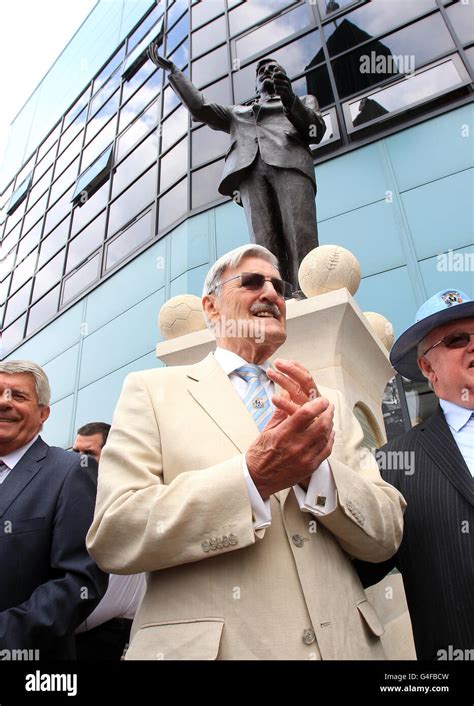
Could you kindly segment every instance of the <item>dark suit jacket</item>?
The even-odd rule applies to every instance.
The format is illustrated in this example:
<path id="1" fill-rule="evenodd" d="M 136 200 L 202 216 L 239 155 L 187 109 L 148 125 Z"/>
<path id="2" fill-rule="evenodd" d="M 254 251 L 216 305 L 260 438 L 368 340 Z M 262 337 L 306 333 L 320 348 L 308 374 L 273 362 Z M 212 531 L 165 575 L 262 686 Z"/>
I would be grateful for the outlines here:
<path id="1" fill-rule="evenodd" d="M 407 502 L 404 536 L 398 552 L 391 560 L 379 565 L 355 562 L 364 585 L 378 582 L 392 567 L 397 566 L 403 577 L 418 659 L 439 659 L 438 649 L 474 649 L 474 576 L 473 547 L 474 515 L 473 511 L 474 482 L 447 424 L 442 409 L 438 406 L 436 412 L 425 421 L 383 447 L 379 453 L 379 463 L 383 477 L 402 492 Z M 404 469 L 390 470 L 388 463 L 391 458 L 385 454 L 389 452 L 414 452 L 413 474 L 406 473 Z M 396 457 L 392 457 L 392 467 Z"/>
<path id="2" fill-rule="evenodd" d="M 88 457 L 88 467 L 81 467 L 82 456 L 48 445 L 39 437 L 9 474 L 0 487 L 0 561 L 1 571 L 0 592 L 0 649 L 40 649 L 40 659 L 54 659 L 75 658 L 74 633 L 76 627 L 90 614 L 105 592 L 109 577 L 101 571 L 90 557 L 85 547 L 85 537 L 93 517 L 96 491 L 97 463 Z"/>
<path id="3" fill-rule="evenodd" d="M 231 143 L 228 151 L 219 190 L 221 194 L 233 196 L 238 189 L 245 172 L 254 160 L 259 151 L 264 163 L 277 167 L 298 170 L 308 177 L 316 188 L 313 159 L 309 144 L 320 142 L 326 130 L 324 120 L 319 112 L 316 98 L 311 95 L 305 96 L 301 99 L 296 96 L 288 113 L 279 99 L 272 99 L 266 102 L 249 105 L 224 106 L 206 102 L 202 95 L 181 71 L 177 70 L 169 75 L 170 83 L 188 109 L 195 120 L 206 123 L 212 128 L 230 133 Z"/>

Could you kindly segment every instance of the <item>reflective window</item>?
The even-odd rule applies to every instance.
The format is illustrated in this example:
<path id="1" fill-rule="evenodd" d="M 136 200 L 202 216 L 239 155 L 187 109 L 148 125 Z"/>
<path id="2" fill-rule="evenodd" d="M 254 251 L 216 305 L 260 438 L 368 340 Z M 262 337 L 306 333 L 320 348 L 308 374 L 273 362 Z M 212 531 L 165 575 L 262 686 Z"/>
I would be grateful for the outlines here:
<path id="1" fill-rule="evenodd" d="M 283 67 L 290 78 L 300 74 L 307 69 L 310 64 L 317 63 L 325 59 L 321 50 L 321 40 L 319 30 L 316 30 L 275 51 L 271 51 L 271 57 L 275 59 Z"/>
<path id="2" fill-rule="evenodd" d="M 232 79 L 234 87 L 234 92 L 235 102 L 238 104 L 243 102 L 253 97 L 256 97 L 255 86 L 255 75 L 256 67 L 258 62 L 256 61 L 245 67 L 240 69 L 232 74 Z"/>
<path id="3" fill-rule="evenodd" d="M 143 141 L 117 168 L 113 176 L 112 193 L 111 197 L 114 198 L 136 178 L 141 173 L 151 164 L 157 160 L 158 148 L 158 133 L 155 131 Z"/>
<path id="4" fill-rule="evenodd" d="M 212 0 L 212 2 L 201 1 L 193 5 L 192 10 L 192 27 L 194 28 L 198 27 L 224 11 L 225 7 L 224 0 Z"/>
<path id="5" fill-rule="evenodd" d="M 29 176 L 33 169 L 35 163 L 35 159 L 34 154 L 23 167 L 16 177 L 15 188 L 17 189 L 20 184 Z"/>
<path id="6" fill-rule="evenodd" d="M 54 289 L 30 309 L 27 327 L 27 335 L 29 334 L 43 324 L 55 314 L 58 308 L 59 292 L 59 285 Z"/>
<path id="7" fill-rule="evenodd" d="M 53 202 L 75 181 L 78 173 L 79 165 L 79 155 L 73 162 L 59 177 L 54 183 L 51 189 L 50 197 L 50 201 Z"/>
<path id="8" fill-rule="evenodd" d="M 402 74 L 411 74 L 416 67 L 428 60 L 452 48 L 453 44 L 448 31 L 440 15 L 436 14 L 424 19 L 378 41 L 371 43 L 333 60 L 333 68 L 340 96 L 344 97 L 359 92 L 392 76 Z"/>
<path id="9" fill-rule="evenodd" d="M 226 152 L 229 146 L 229 135 L 222 131 L 213 130 L 206 126 L 204 126 L 192 132 L 192 166 L 194 167 L 209 161 Z"/>
<path id="10" fill-rule="evenodd" d="M 176 0 L 170 7 L 170 3 L 168 3 L 167 24 L 167 28 L 171 28 L 176 21 L 188 8 L 188 0 Z"/>
<path id="11" fill-rule="evenodd" d="M 139 26 L 129 37 L 127 48 L 128 54 L 135 47 L 163 14 L 165 2 L 161 2 L 156 5 Z"/>
<path id="12" fill-rule="evenodd" d="M 160 193 L 165 190 L 186 173 L 187 169 L 188 153 L 188 139 L 185 138 L 166 154 L 160 161 Z"/>
<path id="13" fill-rule="evenodd" d="M 54 228 L 71 210 L 71 198 L 74 187 L 71 187 L 49 210 L 46 217 L 44 234 L 46 234 Z"/>
<path id="14" fill-rule="evenodd" d="M 169 58 L 181 71 L 186 67 L 189 62 L 189 44 L 188 40 L 185 40 L 173 51 Z"/>
<path id="15" fill-rule="evenodd" d="M 18 223 L 15 228 L 12 229 L 3 239 L 1 245 L 0 254 L 1 252 L 1 258 L 5 257 L 5 256 L 18 241 L 20 235 L 21 229 L 21 223 Z"/>
<path id="16" fill-rule="evenodd" d="M 205 98 L 208 103 L 215 103 L 223 105 L 231 105 L 230 85 L 227 77 L 206 87 L 202 92 Z"/>
<path id="17" fill-rule="evenodd" d="M 106 65 L 94 81 L 94 92 L 96 93 L 114 71 L 120 66 L 125 55 L 125 44 L 123 44 L 112 58 Z"/>
<path id="18" fill-rule="evenodd" d="M 32 179 L 32 171 L 19 185 L 14 191 L 9 203 L 7 211 L 7 215 L 12 215 L 19 206 L 26 198 Z"/>
<path id="19" fill-rule="evenodd" d="M 3 251 L 0 260 L 0 279 L 2 279 L 12 270 L 14 263 L 16 254 L 15 250 L 11 250 L 6 256 L 3 256 Z"/>
<path id="20" fill-rule="evenodd" d="M 96 216 L 106 205 L 108 200 L 109 187 L 109 183 L 107 180 L 93 195 L 84 202 L 82 206 L 74 208 L 73 217 L 73 221 L 71 233 L 71 238 L 80 230 Z"/>
<path id="21" fill-rule="evenodd" d="M 93 221 L 78 235 L 69 243 L 66 268 L 66 272 L 69 272 L 86 259 L 96 248 L 100 246 L 104 239 L 105 233 L 105 211 Z"/>
<path id="22" fill-rule="evenodd" d="M 23 338 L 24 327 L 25 327 L 26 314 L 2 332 L 1 345 L 2 353 L 5 354 L 13 349 Z"/>
<path id="23" fill-rule="evenodd" d="M 11 293 L 12 293 L 21 287 L 27 280 L 31 278 L 34 272 L 35 268 L 37 253 L 36 249 L 16 266 L 13 272 L 11 288 Z"/>
<path id="24" fill-rule="evenodd" d="M 57 145 L 56 143 L 44 157 L 41 162 L 38 163 L 35 169 L 34 177 L 36 183 L 46 171 L 53 163 L 56 155 L 57 149 Z"/>
<path id="25" fill-rule="evenodd" d="M 148 33 L 130 53 L 125 60 L 122 76 L 125 81 L 129 80 L 147 60 L 147 50 L 149 45 L 154 41 L 161 42 L 163 37 L 163 21 L 159 21 Z"/>
<path id="26" fill-rule="evenodd" d="M 472 71 L 474 72 L 474 47 L 470 47 L 470 48 L 465 50 L 466 55 Z"/>
<path id="27" fill-rule="evenodd" d="M 447 14 L 449 19 L 452 24 L 459 39 L 462 44 L 474 41 L 474 16 L 472 4 L 465 4 L 459 2 L 447 8 Z"/>
<path id="28" fill-rule="evenodd" d="M 221 197 L 218 191 L 218 185 L 220 181 L 223 169 L 224 161 L 222 160 L 196 171 L 192 175 L 192 191 L 191 200 L 193 209 L 204 205 Z"/>
<path id="29" fill-rule="evenodd" d="M 122 92 L 122 105 L 126 102 L 154 71 L 158 75 L 155 77 L 154 84 L 157 88 L 157 93 L 161 85 L 162 73 L 163 73 L 161 69 L 157 69 L 155 65 L 148 59 L 143 66 L 127 82 L 123 83 Z"/>
<path id="30" fill-rule="evenodd" d="M 324 32 L 326 37 L 329 54 L 332 56 L 340 52 L 344 51 L 386 31 L 390 30 L 398 25 L 419 15 L 435 6 L 435 0 L 399 0 L 387 3 L 386 0 L 373 0 L 341 18 L 329 23 L 324 26 Z"/>
<path id="31" fill-rule="evenodd" d="M 155 165 L 141 177 L 110 206 L 108 229 L 108 234 L 111 235 L 128 222 L 139 212 L 145 208 L 155 198 L 156 194 L 157 169 Z"/>
<path id="32" fill-rule="evenodd" d="M 86 134 L 86 142 L 88 142 L 105 126 L 112 116 L 114 116 L 117 111 L 119 102 L 119 91 L 116 92 L 95 115 L 88 123 Z"/>
<path id="33" fill-rule="evenodd" d="M 226 30 L 225 17 L 222 16 L 192 34 L 192 49 L 193 57 L 198 56 L 202 54 L 218 44 L 226 40 Z"/>
<path id="34" fill-rule="evenodd" d="M 22 287 L 17 293 L 8 300 L 5 315 L 4 326 L 7 326 L 26 310 L 29 302 L 32 281 L 30 280 L 27 284 Z"/>
<path id="35" fill-rule="evenodd" d="M 229 14 L 230 31 L 231 35 L 238 34 L 269 17 L 274 14 L 295 3 L 295 0 L 259 0 L 256 2 L 245 2 L 233 9 Z"/>
<path id="36" fill-rule="evenodd" d="M 109 145 L 113 142 L 115 137 L 117 117 L 114 117 L 102 130 L 83 151 L 81 165 L 81 173 L 85 171 L 101 154 L 105 149 Z"/>
<path id="37" fill-rule="evenodd" d="M 159 232 L 163 231 L 186 213 L 188 209 L 187 178 L 185 178 L 176 186 L 170 190 L 167 194 L 160 198 L 159 207 L 159 220 L 158 222 Z"/>
<path id="38" fill-rule="evenodd" d="M 40 270 L 36 273 L 33 292 L 33 301 L 38 299 L 56 283 L 60 281 L 62 275 L 65 255 L 65 250 L 63 249 Z"/>
<path id="39" fill-rule="evenodd" d="M 122 233 L 108 244 L 107 248 L 106 263 L 105 268 L 107 270 L 113 267 L 145 242 L 152 237 L 152 210 L 150 210 L 133 223 Z"/>
<path id="40" fill-rule="evenodd" d="M 50 187 L 53 169 L 52 165 L 49 169 L 30 190 L 28 200 L 28 207 L 36 202 L 41 195 Z"/>
<path id="41" fill-rule="evenodd" d="M 77 180 L 73 194 L 72 199 L 75 203 L 83 204 L 85 197 L 90 198 L 100 185 L 109 177 L 112 161 L 113 148 L 110 145 L 105 152 L 85 171 L 81 174 Z"/>
<path id="42" fill-rule="evenodd" d="M 311 94 L 317 98 L 320 109 L 326 107 L 334 102 L 334 97 L 332 87 L 330 82 L 328 69 L 326 64 L 322 64 L 309 72 L 302 78 L 292 84 L 294 90 L 297 95 Z"/>
<path id="43" fill-rule="evenodd" d="M 61 153 L 82 130 L 86 122 L 87 116 L 87 108 L 84 108 L 81 112 L 75 119 L 73 122 L 63 134 L 61 137 L 59 145 L 59 150 Z"/>
<path id="44" fill-rule="evenodd" d="M 118 141 L 117 155 L 117 159 L 119 159 L 131 148 L 137 143 L 139 139 L 143 136 L 156 124 L 158 115 L 158 103 L 156 100 L 146 111 L 139 116 L 121 136 Z"/>
<path id="45" fill-rule="evenodd" d="M 4 307 L 4 304 L 6 300 L 7 295 L 11 277 L 7 277 L 1 282 L 0 283 L 0 298 L 1 306 Z M 1 327 L 1 323 L 4 311 L 2 309 L 2 311 L 0 315 L 0 325 Z"/>
<path id="46" fill-rule="evenodd" d="M 162 123 L 162 133 L 161 152 L 164 152 L 182 136 L 187 132 L 188 126 L 189 114 L 187 108 L 182 105 Z"/>
<path id="47" fill-rule="evenodd" d="M 228 73 L 228 58 L 227 45 L 223 46 L 211 52 L 202 58 L 192 62 L 192 79 L 194 84 L 199 88 L 209 83 L 224 74 Z"/>
<path id="48" fill-rule="evenodd" d="M 405 109 L 409 106 L 419 101 L 428 99 L 437 94 L 451 89 L 460 84 L 463 80 L 453 61 L 449 60 L 440 63 L 434 67 L 408 78 L 385 89 L 382 89 L 364 97 L 344 104 L 344 110 L 349 129 L 356 127 L 369 121 L 399 110 Z"/>
<path id="49" fill-rule="evenodd" d="M 47 195 L 45 195 L 32 209 L 25 217 L 23 225 L 23 231 L 28 234 L 24 236 L 20 242 L 18 253 L 19 258 L 31 250 L 39 241 L 43 221 L 36 223 L 43 216 L 46 207 Z M 32 229 L 28 232 L 31 227 Z"/>
<path id="50" fill-rule="evenodd" d="M 361 0 L 337 0 L 337 2 L 332 2 L 329 0 L 317 0 L 319 10 L 322 21 L 339 11 L 344 10 L 348 8 L 352 5 L 358 4 Z"/>
<path id="51" fill-rule="evenodd" d="M 37 161 L 40 161 L 53 145 L 56 141 L 58 137 L 60 130 L 60 122 L 56 127 L 44 141 L 40 147 L 38 151 Z"/>
<path id="52" fill-rule="evenodd" d="M 121 79 L 120 71 L 117 71 L 114 75 L 96 95 L 92 99 L 90 104 L 89 115 L 90 117 L 95 115 L 99 110 L 109 99 L 116 91 L 120 85 Z"/>
<path id="53" fill-rule="evenodd" d="M 258 28 L 237 40 L 235 44 L 236 50 L 236 57 L 243 60 L 286 38 L 310 25 L 315 23 L 309 9 L 306 5 L 302 5 Z"/>
<path id="54" fill-rule="evenodd" d="M 78 294 L 92 284 L 99 277 L 100 259 L 100 254 L 97 254 L 87 262 L 78 270 L 70 275 L 64 282 L 62 301 L 62 305 L 73 299 Z"/>
<path id="55" fill-rule="evenodd" d="M 81 132 L 71 143 L 61 155 L 57 158 L 55 165 L 54 178 L 56 179 L 68 166 L 73 160 L 73 159 L 79 155 L 81 149 L 83 136 Z"/>
<path id="56" fill-rule="evenodd" d="M 26 198 L 22 198 L 20 205 L 16 207 L 14 211 L 7 219 L 5 229 L 6 227 L 6 231 L 12 230 L 15 225 L 20 222 L 25 212 L 27 202 Z M 7 214 L 8 212 L 8 206 L 7 208 Z M 10 205 L 11 199 L 9 203 Z"/>
<path id="57" fill-rule="evenodd" d="M 78 115 L 88 103 L 91 90 L 91 85 L 89 85 L 81 96 L 72 107 L 65 116 L 64 121 L 64 130 Z"/>
<path id="58" fill-rule="evenodd" d="M 167 33 L 166 44 L 166 54 L 169 55 L 182 40 L 188 36 L 189 19 L 189 15 L 187 14 Z"/>
<path id="59" fill-rule="evenodd" d="M 66 218 L 45 238 L 41 242 L 38 260 L 38 268 L 43 266 L 50 258 L 64 246 L 67 240 L 70 222 L 70 218 Z"/>
<path id="60" fill-rule="evenodd" d="M 122 132 L 125 127 L 141 113 L 146 106 L 158 95 L 161 83 L 162 72 L 158 71 L 151 76 L 148 80 L 137 92 L 124 107 L 120 110 L 120 117 L 119 132 Z"/>
<path id="61" fill-rule="evenodd" d="M 163 101 L 163 119 L 177 106 L 180 104 L 180 100 L 173 90 L 169 84 L 164 90 Z"/>

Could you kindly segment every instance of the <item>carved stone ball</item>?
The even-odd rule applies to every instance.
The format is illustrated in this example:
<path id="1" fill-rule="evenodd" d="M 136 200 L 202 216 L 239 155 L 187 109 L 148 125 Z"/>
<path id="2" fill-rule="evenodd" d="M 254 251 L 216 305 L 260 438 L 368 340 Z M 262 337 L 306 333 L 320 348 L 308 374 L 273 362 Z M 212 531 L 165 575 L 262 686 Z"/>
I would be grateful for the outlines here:
<path id="1" fill-rule="evenodd" d="M 312 250 L 305 256 L 300 265 L 298 278 L 301 289 L 307 298 L 325 293 L 346 287 L 353 296 L 359 287 L 361 277 L 360 265 L 356 257 L 348 249 L 335 245 L 322 245 Z"/>
<path id="2" fill-rule="evenodd" d="M 206 323 L 204 317 L 200 298 L 195 295 L 186 294 L 176 296 L 168 300 L 162 307 L 159 314 L 159 327 L 163 336 L 167 340 L 171 339 L 206 328 Z"/>
<path id="3" fill-rule="evenodd" d="M 381 314 L 374 312 L 364 312 L 364 315 L 377 336 L 388 351 L 391 349 L 394 339 L 394 334 L 393 327 L 390 321 Z"/>

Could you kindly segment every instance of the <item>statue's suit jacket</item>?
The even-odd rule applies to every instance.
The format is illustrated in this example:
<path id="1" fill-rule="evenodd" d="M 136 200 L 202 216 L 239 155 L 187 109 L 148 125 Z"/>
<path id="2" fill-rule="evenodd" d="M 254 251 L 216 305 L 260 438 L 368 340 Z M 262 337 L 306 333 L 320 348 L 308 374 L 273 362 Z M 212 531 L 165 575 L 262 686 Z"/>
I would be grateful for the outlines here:
<path id="1" fill-rule="evenodd" d="M 379 636 L 384 629 L 366 597 L 352 564 L 351 556 L 378 562 L 393 555 L 401 541 L 404 500 L 397 491 L 381 479 L 375 460 L 359 453 L 363 432 L 337 392 L 330 393 L 336 404 L 335 420 L 336 440 L 329 461 L 337 488 L 338 506 L 332 513 L 316 518 L 300 511 L 292 488 L 271 496 L 272 522 L 270 529 L 254 531 L 251 507 L 243 472 L 243 455 L 259 431 L 222 368 L 212 354 L 196 365 L 149 370 L 130 374 L 126 379 L 100 465 L 96 514 L 87 539 L 90 553 L 106 571 L 115 573 L 148 572 L 146 593 L 134 621 L 127 659 L 342 659 L 371 659 L 384 658 Z"/>
<path id="2" fill-rule="evenodd" d="M 300 171 L 310 179 L 316 193 L 316 186 L 312 154 L 309 145 L 320 142 L 326 129 L 324 121 L 318 110 L 318 104 L 315 96 L 309 95 L 300 98 L 295 96 L 291 107 L 287 112 L 280 99 L 272 99 L 263 103 L 257 102 L 249 106 L 242 105 L 226 106 L 206 102 L 202 95 L 181 71 L 177 70 L 169 75 L 170 83 L 188 109 L 195 120 L 207 124 L 212 128 L 230 133 L 231 143 L 225 159 L 225 164 L 219 188 L 221 194 L 233 196 L 239 188 L 246 171 L 250 166 L 259 152 L 264 162 L 272 166 Z"/>

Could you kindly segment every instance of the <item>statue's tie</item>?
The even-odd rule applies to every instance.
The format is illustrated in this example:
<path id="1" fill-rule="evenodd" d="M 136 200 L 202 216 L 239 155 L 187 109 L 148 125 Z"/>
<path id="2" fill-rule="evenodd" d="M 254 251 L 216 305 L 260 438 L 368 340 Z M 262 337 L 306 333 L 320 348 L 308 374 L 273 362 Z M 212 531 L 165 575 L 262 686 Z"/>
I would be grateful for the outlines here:
<path id="1" fill-rule="evenodd" d="M 265 389 L 265 383 L 268 379 L 263 369 L 256 365 L 249 364 L 240 367 L 235 372 L 248 383 L 247 390 L 243 402 L 252 416 L 260 432 L 267 423 L 272 415 L 273 409 Z"/>

